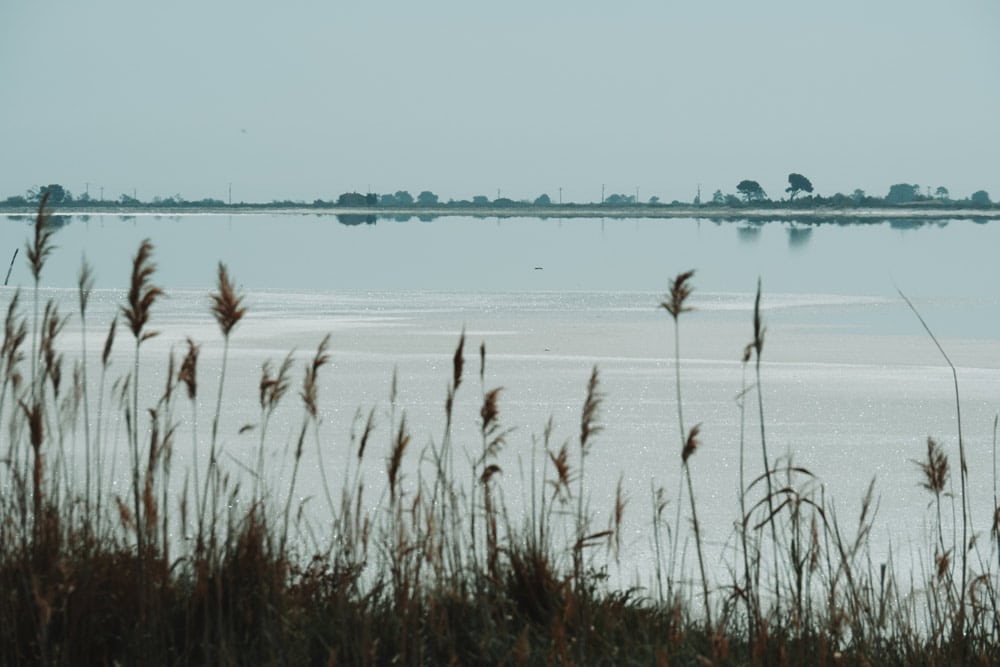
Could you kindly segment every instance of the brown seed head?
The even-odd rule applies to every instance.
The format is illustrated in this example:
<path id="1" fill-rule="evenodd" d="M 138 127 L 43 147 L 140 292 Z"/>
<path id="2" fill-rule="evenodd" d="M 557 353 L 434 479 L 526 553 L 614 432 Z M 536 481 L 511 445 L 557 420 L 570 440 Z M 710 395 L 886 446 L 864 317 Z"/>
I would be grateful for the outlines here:
<path id="1" fill-rule="evenodd" d="M 951 550 L 949 550 L 944 553 L 935 553 L 936 572 L 939 579 L 942 580 L 946 577 L 950 566 Z"/>
<path id="2" fill-rule="evenodd" d="M 117 313 L 113 318 L 113 319 L 108 332 L 102 354 L 102 365 L 107 368 L 115 336 L 117 323 Z"/>
<path id="3" fill-rule="evenodd" d="M 480 356 L 480 380 L 482 384 L 484 381 L 485 368 L 486 354 L 485 342 L 483 341 L 480 346 L 479 350 Z"/>
<path id="4" fill-rule="evenodd" d="M 24 413 L 29 425 L 29 441 L 33 449 L 37 453 L 44 440 L 44 419 L 42 407 L 40 402 L 35 401 L 30 408 L 22 401 L 18 402 Z"/>
<path id="5" fill-rule="evenodd" d="M 54 248 L 51 244 L 51 237 L 54 231 L 50 224 L 51 215 L 46 209 L 46 207 L 50 194 L 47 190 L 41 197 L 36 217 L 33 242 L 27 246 L 28 258 L 34 280 L 39 281 L 41 272 L 47 258 Z"/>
<path id="6" fill-rule="evenodd" d="M 157 266 L 151 261 L 153 247 L 148 238 L 142 241 L 134 259 L 127 306 L 121 307 L 124 313 L 134 336 L 139 343 L 156 335 L 156 332 L 143 332 L 144 327 L 148 323 L 151 307 L 157 298 L 165 294 L 160 288 L 150 284 L 150 279 Z"/>
<path id="7" fill-rule="evenodd" d="M 194 343 L 189 336 L 186 340 L 188 350 L 181 364 L 177 379 L 185 385 L 189 399 L 194 400 L 197 395 L 197 365 L 200 346 Z"/>
<path id="8" fill-rule="evenodd" d="M 388 467 L 388 473 L 390 485 L 390 496 L 394 500 L 396 496 L 396 490 L 399 472 L 405 450 L 410 440 L 410 436 L 406 429 L 405 413 L 400 421 L 398 433 L 392 451 Z"/>
<path id="9" fill-rule="evenodd" d="M 754 319 L 753 323 L 754 331 L 754 337 L 752 343 L 753 348 L 756 352 L 758 361 L 759 361 L 764 343 L 764 339 L 767 328 L 763 326 L 760 312 L 761 290 L 761 282 L 758 278 L 758 283 L 754 308 Z"/>
<path id="10" fill-rule="evenodd" d="M 374 429 L 374 406 L 369 412 L 364 430 L 361 437 L 357 455 L 358 460 L 361 461 L 363 458 L 367 443 L 371 434 Z"/>
<path id="11" fill-rule="evenodd" d="M 244 295 L 238 293 L 230 280 L 226 266 L 220 262 L 218 266 L 218 281 L 217 292 L 209 294 L 212 302 L 211 311 L 218 323 L 224 337 L 228 337 L 231 331 L 242 318 L 247 310 L 242 304 Z"/>
<path id="12" fill-rule="evenodd" d="M 947 485 L 950 473 L 950 468 L 948 460 L 939 443 L 929 436 L 927 442 L 927 453 L 925 461 L 915 461 L 925 477 L 919 485 L 937 495 L 943 493 Z"/>
<path id="13" fill-rule="evenodd" d="M 259 387 L 260 393 L 260 404 L 262 409 L 272 412 L 277 406 L 289 387 L 289 375 L 292 367 L 294 350 L 286 355 L 276 376 L 271 376 L 271 366 L 270 361 L 266 361 L 263 366 L 261 379 Z"/>
<path id="14" fill-rule="evenodd" d="M 699 437 L 701 424 L 698 424 L 690 429 L 684 446 L 682 450 L 682 462 L 686 464 L 689 458 L 701 444 Z"/>
<path id="15" fill-rule="evenodd" d="M 454 353 L 453 360 L 453 380 L 452 389 L 457 390 L 461 383 L 464 364 L 464 358 L 463 354 L 465 338 L 465 330 L 463 329 L 459 341 Z"/>
<path id="16" fill-rule="evenodd" d="M 684 312 L 688 312 L 693 309 L 685 304 L 693 289 L 688 282 L 695 272 L 694 269 L 680 274 L 675 277 L 671 284 L 670 293 L 667 299 L 661 302 L 661 306 L 666 309 L 675 320 Z"/>
<path id="17" fill-rule="evenodd" d="M 497 474 L 502 473 L 501 467 L 495 464 L 491 464 L 485 468 L 483 472 L 480 477 L 480 481 L 483 485 L 487 485 L 493 476 Z"/>
<path id="18" fill-rule="evenodd" d="M 330 336 L 328 333 L 318 346 L 317 351 L 311 364 L 306 366 L 306 373 L 301 396 L 310 415 L 315 418 L 317 414 L 318 371 L 329 361 L 329 355 L 327 349 Z"/>
<path id="19" fill-rule="evenodd" d="M 557 453 L 549 452 L 549 456 L 557 475 L 556 480 L 551 481 L 556 490 L 557 495 L 562 490 L 569 491 L 570 479 L 570 469 L 568 459 L 568 452 L 565 442 Z"/>
<path id="20" fill-rule="evenodd" d="M 91 291 L 93 290 L 94 278 L 92 267 L 85 258 L 82 259 L 80 271 L 78 277 L 78 289 L 79 303 L 81 316 L 85 315 Z"/>
<path id="21" fill-rule="evenodd" d="M 599 390 L 599 377 L 597 365 L 592 368 L 592 372 L 588 384 L 587 393 L 581 416 L 581 422 L 580 443 L 583 454 L 587 453 L 591 438 L 601 432 L 604 428 L 597 422 L 599 415 L 599 410 L 604 396 Z"/>
<path id="22" fill-rule="evenodd" d="M 504 388 L 498 387 L 491 390 L 484 395 L 483 403 L 481 407 L 480 414 L 482 420 L 481 427 L 482 434 L 488 434 L 495 428 L 497 420 L 499 416 L 498 399 L 500 393 Z"/>

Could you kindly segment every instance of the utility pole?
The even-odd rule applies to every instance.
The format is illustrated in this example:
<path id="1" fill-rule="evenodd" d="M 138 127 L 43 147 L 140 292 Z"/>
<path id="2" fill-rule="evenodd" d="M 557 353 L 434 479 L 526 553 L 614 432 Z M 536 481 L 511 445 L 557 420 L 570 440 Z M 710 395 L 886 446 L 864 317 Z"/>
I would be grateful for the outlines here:
<path id="1" fill-rule="evenodd" d="M 603 183 L 602 185 L 601 204 L 604 204 L 605 200 L 605 186 Z"/>
<path id="2" fill-rule="evenodd" d="M 228 182 L 228 205 L 232 207 L 232 182 Z"/>
<path id="3" fill-rule="evenodd" d="M 102 203 L 104 201 L 104 197 L 103 192 L 104 192 L 104 188 L 102 185 L 100 188 L 100 199 Z"/>
<path id="4" fill-rule="evenodd" d="M 636 191 L 635 200 L 635 204 L 638 205 L 639 203 L 639 188 L 637 185 L 635 191 Z"/>
<path id="5" fill-rule="evenodd" d="M 89 182 L 86 182 L 85 185 L 85 193 L 89 200 Z"/>
<path id="6" fill-rule="evenodd" d="M 563 202 L 562 199 L 562 192 L 563 188 L 561 186 L 558 188 L 559 192 L 559 203 L 561 206 Z"/>

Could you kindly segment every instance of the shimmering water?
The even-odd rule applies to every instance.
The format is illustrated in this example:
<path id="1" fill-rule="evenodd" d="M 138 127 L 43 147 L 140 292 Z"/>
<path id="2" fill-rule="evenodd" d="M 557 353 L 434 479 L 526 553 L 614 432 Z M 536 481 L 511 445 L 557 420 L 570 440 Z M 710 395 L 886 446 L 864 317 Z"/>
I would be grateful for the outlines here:
<path id="1" fill-rule="evenodd" d="M 224 260 L 246 293 L 249 314 L 234 333 L 221 429 L 227 459 L 236 469 L 256 452 L 256 432 L 237 433 L 243 425 L 258 423 L 257 386 L 261 363 L 297 348 L 296 389 L 306 360 L 326 333 L 331 333 L 332 366 L 324 372 L 320 392 L 324 461 L 336 470 L 349 454 L 349 437 L 358 412 L 374 407 L 379 428 L 367 468 L 371 488 L 380 488 L 391 435 L 390 385 L 395 370 L 398 378 L 397 418 L 404 410 L 415 440 L 407 481 L 415 485 L 419 450 L 442 439 L 445 394 L 458 335 L 466 329 L 466 378 L 458 396 L 456 441 L 460 451 L 479 452 L 479 344 L 486 347 L 485 388 L 501 386 L 501 421 L 514 429 L 500 458 L 510 512 L 519 513 L 533 458 L 542 470 L 541 435 L 550 416 L 555 425 L 552 447 L 577 438 L 587 378 L 595 363 L 601 373 L 604 424 L 586 468 L 597 524 L 606 522 L 620 476 L 630 500 L 626 516 L 630 557 L 622 575 L 642 570 L 649 551 L 650 487 L 662 485 L 673 503 L 680 479 L 672 321 L 658 305 L 674 273 L 695 267 L 693 311 L 682 316 L 680 342 L 685 425 L 702 424 L 703 444 L 692 463 L 704 532 L 715 550 L 731 538 L 736 514 L 741 431 L 746 444 L 748 477 L 761 472 L 756 395 L 750 391 L 744 418 L 736 397 L 755 380 L 739 361 L 750 338 L 754 291 L 761 277 L 766 334 L 761 380 L 769 451 L 812 470 L 846 518 L 853 517 L 872 478 L 880 498 L 879 545 L 921 543 L 928 500 L 915 464 L 931 434 L 956 455 L 957 427 L 950 370 L 896 292 L 896 285 L 912 298 L 958 367 L 965 441 L 969 451 L 974 517 L 985 530 L 992 507 L 993 421 L 1000 405 L 999 225 L 956 221 L 904 229 L 885 224 L 857 226 L 727 223 L 690 220 L 484 220 L 457 218 L 344 226 L 330 216 L 71 218 L 55 237 L 57 246 L 43 277 L 44 292 L 73 312 L 79 259 L 84 252 L 99 276 L 88 327 L 95 368 L 107 323 L 122 301 L 132 255 L 142 237 L 154 240 L 159 269 L 155 279 L 169 295 L 154 308 L 153 327 L 162 333 L 145 345 L 141 385 L 151 400 L 163 387 L 166 355 L 189 335 L 202 345 L 201 434 L 207 435 L 222 348 L 220 334 L 206 312 L 218 260 Z M 301 420 L 301 406 L 292 397 L 273 425 L 268 482 L 282 489 L 289 475 L 288 448 Z M 302 496 L 319 496 L 316 452 L 307 446 L 299 489 Z M 28 223 L 0 219 L 0 250 L 24 244 Z M 130 369 L 131 341 L 120 332 L 112 367 L 119 376 Z M 178 436 L 175 468 L 191 461 L 190 432 Z M 63 336 L 68 353 L 79 348 L 79 321 L 72 318 Z M 13 270 L 10 284 L 31 284 L 22 256 Z M 191 418 L 179 409 L 183 433 Z"/>

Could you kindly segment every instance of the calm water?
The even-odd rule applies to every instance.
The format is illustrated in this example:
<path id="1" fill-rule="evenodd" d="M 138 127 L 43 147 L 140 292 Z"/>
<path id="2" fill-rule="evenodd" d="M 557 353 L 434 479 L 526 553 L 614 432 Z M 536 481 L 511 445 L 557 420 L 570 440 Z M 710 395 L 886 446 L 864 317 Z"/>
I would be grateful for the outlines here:
<path id="1" fill-rule="evenodd" d="M 256 442 L 254 434 L 237 435 L 240 426 L 259 422 L 256 389 L 261 361 L 298 349 L 297 384 L 306 359 L 326 332 L 332 333 L 333 366 L 325 373 L 320 393 L 326 462 L 335 469 L 344 459 L 356 410 L 375 407 L 380 430 L 368 471 L 373 489 L 383 472 L 390 436 L 389 391 L 394 368 L 399 378 L 398 416 L 405 409 L 418 448 L 440 440 L 452 352 L 463 327 L 468 335 L 466 382 L 459 394 L 458 443 L 472 453 L 478 451 L 478 345 L 487 348 L 486 387 L 501 385 L 501 421 L 515 429 L 501 458 L 508 503 L 519 512 L 523 476 L 530 475 L 532 445 L 552 416 L 555 446 L 576 438 L 587 377 L 596 363 L 606 397 L 601 417 L 605 426 L 588 461 L 589 487 L 598 524 L 605 523 L 619 475 L 629 495 L 626 578 L 648 558 L 650 485 L 663 485 L 673 503 L 680 478 L 671 320 L 657 305 L 673 274 L 694 267 L 695 311 L 682 317 L 681 344 L 685 423 L 701 423 L 704 444 L 692 463 L 706 536 L 717 550 L 730 538 L 735 518 L 741 420 L 736 398 L 745 384 L 739 355 L 751 336 L 753 293 L 760 276 L 767 333 L 762 380 L 769 451 L 812 469 L 838 503 L 842 521 L 855 518 L 866 484 L 874 477 L 881 500 L 878 544 L 906 548 L 923 534 L 928 500 L 912 460 L 922 457 L 928 434 L 958 450 L 951 372 L 896 292 L 896 285 L 910 295 L 959 368 L 964 432 L 971 462 L 974 518 L 985 531 L 992 507 L 993 421 L 1000 406 L 999 225 L 956 221 L 904 229 L 885 224 L 851 226 L 663 220 L 567 220 L 442 218 L 432 222 L 380 220 L 376 225 L 343 226 L 330 215 L 70 218 L 58 235 L 42 284 L 72 313 L 80 258 L 84 253 L 97 270 L 97 289 L 89 325 L 95 363 L 107 324 L 123 297 L 135 248 L 147 236 L 156 245 L 157 281 L 169 296 L 155 307 L 153 326 L 162 332 L 145 347 L 144 386 L 150 396 L 161 389 L 166 355 L 189 335 L 202 345 L 202 395 L 214 397 L 222 341 L 206 310 L 219 259 L 246 290 L 249 313 L 234 335 L 222 431 L 230 461 L 248 461 Z M 272 484 L 280 487 L 288 474 L 287 444 L 302 416 L 293 399 L 273 427 Z M 745 422 L 749 477 L 760 473 L 759 431 L 754 395 Z M 0 252 L 24 245 L 28 222 L 0 218 Z M 306 451 L 302 495 L 318 495 L 314 451 Z M 31 285 L 22 250 L 10 278 L 10 285 Z M 113 368 L 128 371 L 130 342 L 121 335 Z M 75 318 L 64 333 L 68 351 L 79 348 Z M 178 445 L 175 467 L 190 461 L 190 447 Z M 207 433 L 212 400 L 204 398 L 202 432 Z M 416 448 L 407 480 L 416 480 Z"/>

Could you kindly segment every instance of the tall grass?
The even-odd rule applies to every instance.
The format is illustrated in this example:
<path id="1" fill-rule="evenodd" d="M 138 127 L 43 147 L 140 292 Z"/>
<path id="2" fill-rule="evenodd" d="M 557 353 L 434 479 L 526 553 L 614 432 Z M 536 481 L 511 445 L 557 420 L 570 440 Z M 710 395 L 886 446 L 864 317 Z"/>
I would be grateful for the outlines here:
<path id="1" fill-rule="evenodd" d="M 607 574 L 629 538 L 622 534 L 628 494 L 619 481 L 606 524 L 598 524 L 590 459 L 603 427 L 601 374 L 594 366 L 584 388 L 577 440 L 557 441 L 552 420 L 531 441 L 523 516 L 508 510 L 507 488 L 516 471 L 501 466 L 500 450 L 513 444 L 516 432 L 503 424 L 505 389 L 486 386 L 486 344 L 480 345 L 477 435 L 470 440 L 453 430 L 459 393 L 476 391 L 463 381 L 465 333 L 458 340 L 445 393 L 444 427 L 439 438 L 413 432 L 393 378 L 388 411 L 359 410 L 345 447 L 323 431 L 319 374 L 331 362 L 329 336 L 320 342 L 301 373 L 301 421 L 284 434 L 271 421 L 293 384 L 294 354 L 263 365 L 257 393 L 259 417 L 249 454 L 222 459 L 227 347 L 247 307 L 221 263 L 211 311 L 221 329 L 224 350 L 215 395 L 207 470 L 199 471 L 199 343 L 187 338 L 179 364 L 170 353 L 160 393 L 147 386 L 156 362 L 141 354 L 162 290 L 156 286 L 152 244 L 145 241 L 135 256 L 123 313 L 134 340 L 131 366 L 108 385 L 117 319 L 111 320 L 92 397 L 87 392 L 87 305 L 92 273 L 85 263 L 79 280 L 81 351 L 70 390 L 64 378 L 63 318 L 54 302 L 25 315 L 19 291 L 9 291 L 0 355 L 0 599 L 0 664 L 835 664 L 995 664 L 1000 658 L 996 596 L 1000 557 L 1000 512 L 995 507 L 990 526 L 977 526 L 968 511 L 966 451 L 960 447 L 960 497 L 952 494 L 947 451 L 931 438 L 917 468 L 931 497 L 934 521 L 926 539 L 929 567 L 911 573 L 874 556 L 871 537 L 878 505 L 873 483 L 850 520 L 805 465 L 769 456 L 764 428 L 762 295 L 758 284 L 751 343 L 744 352 L 744 370 L 753 356 L 755 384 L 739 387 L 740 408 L 756 392 L 763 463 L 755 470 L 742 455 L 734 527 L 720 561 L 710 568 L 697 514 L 695 454 L 700 448 L 700 426 L 684 429 L 679 315 L 690 311 L 691 273 L 678 275 L 663 306 L 673 318 L 681 477 L 675 490 L 654 479 L 651 485 L 655 560 L 646 583 L 620 588 Z M 297 489 L 306 441 L 315 446 L 326 509 L 310 515 Z M 37 304 L 43 269 L 52 247 L 43 200 L 29 252 Z M 129 488 L 111 491 L 118 425 L 125 424 Z M 184 434 L 191 437 L 192 462 L 179 486 L 171 483 L 173 446 Z M 267 462 L 288 441 L 291 474 L 281 478 Z M 84 432 L 82 480 L 73 467 L 72 442 L 78 429 Z M 692 538 L 697 559 L 696 589 L 683 559 Z M 661 521 L 676 490 L 675 522 Z M 691 522 L 679 520 L 685 490 Z M 361 470 L 382 469 L 377 481 Z M 672 555 L 666 564 L 661 557 L 665 542 Z"/>

